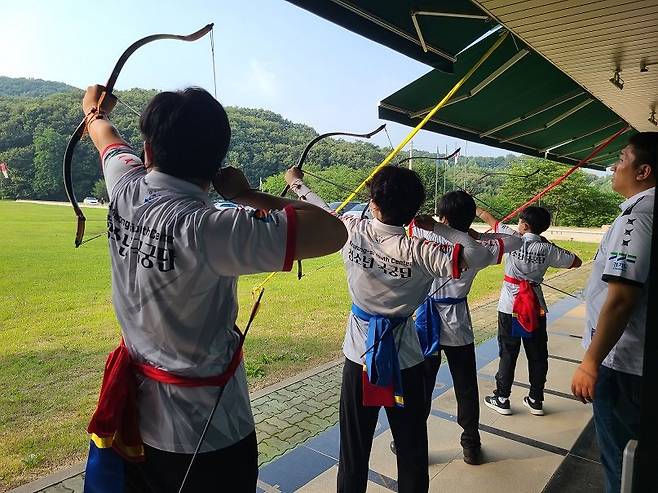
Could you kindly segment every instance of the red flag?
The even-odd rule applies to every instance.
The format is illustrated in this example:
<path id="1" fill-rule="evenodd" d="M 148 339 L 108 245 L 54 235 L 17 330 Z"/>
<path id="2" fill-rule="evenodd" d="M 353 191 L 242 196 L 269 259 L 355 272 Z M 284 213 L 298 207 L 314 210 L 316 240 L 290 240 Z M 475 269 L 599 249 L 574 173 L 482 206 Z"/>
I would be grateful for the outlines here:
<path id="1" fill-rule="evenodd" d="M 9 178 L 8 172 L 8 168 L 7 164 L 3 162 L 4 163 L 0 163 L 0 170 L 6 179 Z"/>

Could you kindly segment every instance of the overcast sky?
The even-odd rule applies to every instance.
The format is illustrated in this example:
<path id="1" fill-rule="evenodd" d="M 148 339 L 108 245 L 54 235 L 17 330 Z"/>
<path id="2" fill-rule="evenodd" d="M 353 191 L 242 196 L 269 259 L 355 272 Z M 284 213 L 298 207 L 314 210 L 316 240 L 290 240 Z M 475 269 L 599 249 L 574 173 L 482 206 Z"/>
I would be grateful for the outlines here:
<path id="1" fill-rule="evenodd" d="M 0 0 L 0 75 L 61 81 L 79 87 L 105 82 L 115 62 L 126 47 L 139 38 L 154 33 L 188 34 L 211 22 L 215 23 L 215 60 L 219 100 L 224 104 L 270 109 L 293 121 L 311 125 L 319 132 L 340 130 L 366 132 L 378 126 L 377 108 L 379 101 L 428 72 L 429 67 L 335 25 L 282 0 L 185 0 L 163 0 L 95 2 L 76 0 L 49 1 L 41 0 Z M 121 73 L 116 88 L 121 89 L 136 88 L 175 89 L 195 84 L 212 91 L 213 85 L 210 37 L 194 42 L 156 41 L 140 49 L 131 57 Z M 414 140 L 414 147 L 431 151 L 461 146 L 470 155 L 503 155 L 509 152 L 431 133 L 422 131 Z M 398 144 L 411 128 L 389 122 L 388 127 L 394 145 Z M 372 140 L 381 146 L 390 146 L 385 134 Z"/>

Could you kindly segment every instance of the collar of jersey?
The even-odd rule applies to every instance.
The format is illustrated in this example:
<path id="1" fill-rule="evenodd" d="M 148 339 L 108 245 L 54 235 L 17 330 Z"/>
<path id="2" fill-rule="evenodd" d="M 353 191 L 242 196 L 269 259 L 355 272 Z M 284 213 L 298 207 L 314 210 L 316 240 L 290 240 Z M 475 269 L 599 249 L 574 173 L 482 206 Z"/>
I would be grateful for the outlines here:
<path id="1" fill-rule="evenodd" d="M 382 222 L 377 219 L 372 219 L 371 222 L 372 226 L 376 231 L 393 235 L 400 235 L 398 234 L 406 235 L 405 228 L 402 226 L 389 225 Z"/>
<path id="2" fill-rule="evenodd" d="M 638 193 L 622 202 L 619 206 L 622 211 L 626 210 L 629 206 L 633 205 L 636 201 L 640 199 L 641 197 L 650 195 L 655 196 L 655 187 L 651 188 Z"/>
<path id="3" fill-rule="evenodd" d="M 207 193 L 197 185 L 165 173 L 158 171 L 150 171 L 145 177 L 146 183 L 150 186 L 178 192 L 194 196 L 204 200 L 204 202 L 207 198 Z"/>
<path id="4" fill-rule="evenodd" d="M 530 232 L 528 232 L 523 235 L 523 240 L 526 241 L 541 241 L 541 236 Z"/>

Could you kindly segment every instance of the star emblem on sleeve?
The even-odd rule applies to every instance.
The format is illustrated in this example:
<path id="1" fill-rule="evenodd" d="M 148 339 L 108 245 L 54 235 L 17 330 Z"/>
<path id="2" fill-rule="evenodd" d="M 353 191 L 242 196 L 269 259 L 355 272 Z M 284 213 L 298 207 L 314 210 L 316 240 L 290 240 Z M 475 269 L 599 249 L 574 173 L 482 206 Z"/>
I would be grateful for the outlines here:
<path id="1" fill-rule="evenodd" d="M 633 230 L 634 229 L 625 229 L 624 234 L 624 236 L 630 236 Z"/>
<path id="2" fill-rule="evenodd" d="M 637 219 L 638 218 L 627 218 L 627 220 L 626 224 L 628 224 L 633 225 L 634 223 Z"/>
<path id="3" fill-rule="evenodd" d="M 631 240 L 622 240 L 622 246 L 628 246 Z"/>

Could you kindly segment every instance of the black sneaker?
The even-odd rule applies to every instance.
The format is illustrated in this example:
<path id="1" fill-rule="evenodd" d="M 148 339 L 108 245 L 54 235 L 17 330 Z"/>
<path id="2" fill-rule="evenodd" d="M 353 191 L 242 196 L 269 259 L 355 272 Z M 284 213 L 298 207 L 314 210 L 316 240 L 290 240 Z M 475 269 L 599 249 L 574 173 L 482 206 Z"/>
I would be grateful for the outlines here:
<path id="1" fill-rule="evenodd" d="M 484 397 L 484 402 L 486 406 L 490 408 L 503 415 L 511 415 L 512 413 L 510 406 L 510 402 L 508 398 L 503 399 L 495 395 L 493 395 Z"/>
<path id="2" fill-rule="evenodd" d="M 396 442 L 392 441 L 390 443 L 390 449 L 393 454 L 396 455 L 396 450 L 395 443 Z"/>
<path id="3" fill-rule="evenodd" d="M 483 463 L 483 458 L 482 454 L 481 447 L 475 447 L 471 448 L 463 448 L 463 458 L 464 462 L 470 465 L 479 465 Z"/>
<path id="4" fill-rule="evenodd" d="M 523 400 L 523 405 L 529 408 L 530 412 L 534 415 L 541 416 L 545 414 L 543 409 L 543 405 L 542 401 L 532 399 L 528 396 L 525 396 Z"/>

